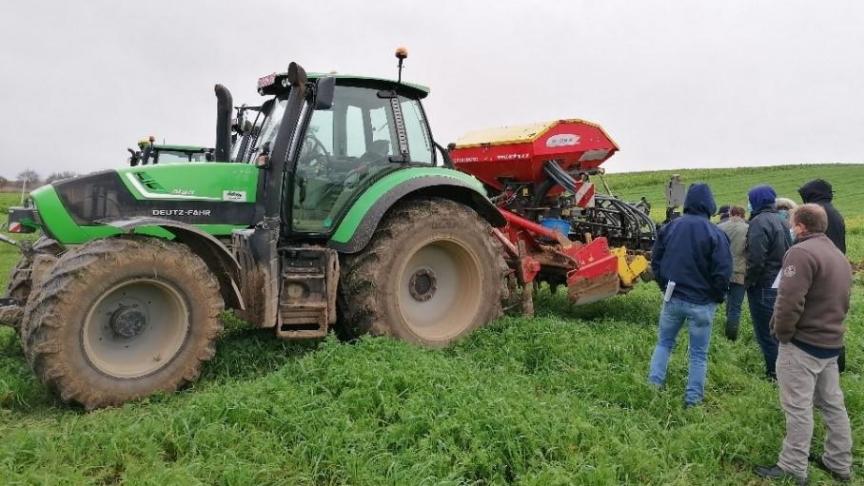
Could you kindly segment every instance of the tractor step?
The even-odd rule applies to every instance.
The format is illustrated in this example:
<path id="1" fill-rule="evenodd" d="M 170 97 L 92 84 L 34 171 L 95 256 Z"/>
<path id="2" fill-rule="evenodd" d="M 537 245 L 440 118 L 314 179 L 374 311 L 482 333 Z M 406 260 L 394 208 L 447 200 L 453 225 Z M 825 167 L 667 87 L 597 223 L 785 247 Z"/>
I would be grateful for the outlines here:
<path id="1" fill-rule="evenodd" d="M 317 247 L 280 248 L 282 267 L 278 320 L 276 331 L 278 337 L 284 339 L 305 339 L 326 337 L 330 324 L 336 321 L 336 293 L 339 273 L 338 256 L 335 250 Z"/>
<path id="2" fill-rule="evenodd" d="M 313 304 L 280 305 L 280 322 L 277 328 L 277 336 L 284 339 L 300 339 L 325 337 L 329 328 L 329 324 L 326 303 L 315 303 Z"/>

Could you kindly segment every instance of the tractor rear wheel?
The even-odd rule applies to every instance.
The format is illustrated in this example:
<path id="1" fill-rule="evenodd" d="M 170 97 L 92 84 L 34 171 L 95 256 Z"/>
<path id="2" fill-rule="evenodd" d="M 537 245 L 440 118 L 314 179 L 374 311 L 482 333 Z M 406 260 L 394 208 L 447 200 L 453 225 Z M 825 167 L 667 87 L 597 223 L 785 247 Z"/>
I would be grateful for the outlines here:
<path id="1" fill-rule="evenodd" d="M 414 343 L 432 347 L 444 347 L 500 315 L 507 265 L 487 222 L 469 207 L 447 199 L 426 198 L 404 202 L 391 209 L 367 246 L 362 252 L 344 257 L 340 291 L 341 331 L 344 336 L 352 338 L 366 333 L 391 336 Z"/>
<path id="2" fill-rule="evenodd" d="M 25 354 L 38 378 L 59 394 L 63 401 L 79 403 L 88 409 L 115 405 L 160 391 L 170 392 L 198 377 L 203 363 L 215 354 L 215 341 L 222 328 L 219 316 L 224 307 L 217 280 L 202 260 L 184 245 L 151 238 L 109 238 L 86 244 L 62 256 L 26 307 L 22 332 Z"/>

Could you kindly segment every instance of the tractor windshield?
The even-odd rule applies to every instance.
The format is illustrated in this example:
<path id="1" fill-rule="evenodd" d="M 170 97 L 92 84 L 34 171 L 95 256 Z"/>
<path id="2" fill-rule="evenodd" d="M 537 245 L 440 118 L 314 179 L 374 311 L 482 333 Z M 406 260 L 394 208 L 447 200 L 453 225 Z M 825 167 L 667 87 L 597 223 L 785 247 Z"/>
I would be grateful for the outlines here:
<path id="1" fill-rule="evenodd" d="M 235 153 L 234 160 L 241 162 L 245 162 L 254 161 L 262 152 L 266 153 L 271 150 L 281 123 L 287 102 L 287 99 L 274 99 L 272 103 L 265 103 L 265 106 L 269 106 L 269 112 L 263 113 L 257 117 L 252 130 L 246 143 L 239 143 L 235 144 L 235 149 L 244 153 Z"/>
<path id="2" fill-rule="evenodd" d="M 271 99 L 259 106 L 247 107 L 245 104 L 238 109 L 235 125 L 233 128 L 236 134 L 232 140 L 232 147 L 230 160 L 236 162 L 247 162 L 250 150 L 257 139 L 261 132 L 262 125 L 268 113 L 272 110 L 275 99 Z"/>
<path id="3" fill-rule="evenodd" d="M 208 160 L 204 150 L 182 150 L 156 149 L 156 158 L 154 163 L 166 163 L 189 162 L 198 162 Z"/>

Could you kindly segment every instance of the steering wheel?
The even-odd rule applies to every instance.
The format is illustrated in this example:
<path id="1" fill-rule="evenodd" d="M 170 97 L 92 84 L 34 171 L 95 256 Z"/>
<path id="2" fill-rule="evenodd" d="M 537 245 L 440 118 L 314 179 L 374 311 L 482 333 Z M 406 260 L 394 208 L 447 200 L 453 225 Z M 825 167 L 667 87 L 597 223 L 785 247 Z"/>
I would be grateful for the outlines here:
<path id="1" fill-rule="evenodd" d="M 299 158 L 308 170 L 318 173 L 321 169 L 329 166 L 330 159 L 330 155 L 323 143 L 312 133 L 306 135 L 306 139 L 303 144 Z"/>

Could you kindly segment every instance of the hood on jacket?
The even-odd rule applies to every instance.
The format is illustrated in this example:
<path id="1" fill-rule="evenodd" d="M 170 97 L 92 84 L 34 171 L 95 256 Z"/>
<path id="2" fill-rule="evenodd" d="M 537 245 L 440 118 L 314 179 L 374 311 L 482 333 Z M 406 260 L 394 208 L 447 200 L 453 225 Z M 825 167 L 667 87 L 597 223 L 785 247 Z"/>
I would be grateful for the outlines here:
<path id="1" fill-rule="evenodd" d="M 710 187 L 704 183 L 694 183 L 689 188 L 684 201 L 684 214 L 701 215 L 707 217 L 711 217 L 716 211 L 716 205 Z"/>
<path id="2" fill-rule="evenodd" d="M 833 198 L 833 189 L 830 183 L 821 179 L 815 179 L 803 185 L 798 191 L 804 203 L 831 202 Z"/>
<path id="3" fill-rule="evenodd" d="M 759 185 L 752 188 L 748 193 L 748 199 L 752 209 L 750 210 L 754 213 L 766 208 L 774 205 L 776 197 L 776 193 L 772 187 L 768 185 Z"/>

